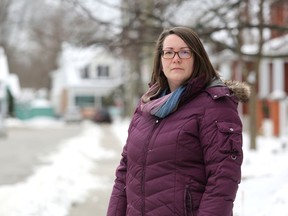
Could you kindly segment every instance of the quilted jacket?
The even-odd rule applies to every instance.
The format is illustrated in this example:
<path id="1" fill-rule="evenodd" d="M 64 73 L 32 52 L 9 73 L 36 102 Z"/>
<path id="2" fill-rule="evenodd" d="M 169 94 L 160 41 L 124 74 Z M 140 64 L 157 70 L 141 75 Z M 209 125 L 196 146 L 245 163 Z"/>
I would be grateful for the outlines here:
<path id="1" fill-rule="evenodd" d="M 249 90 L 245 84 L 231 81 L 224 83 L 217 81 L 213 83 L 208 87 L 204 87 L 198 78 L 189 83 L 183 95 L 177 110 L 163 119 L 159 119 L 147 113 L 143 113 L 138 106 L 129 127 L 127 141 L 122 153 L 122 158 L 116 172 L 116 178 L 109 204 L 107 216 L 232 216 L 233 204 L 241 177 L 242 151 L 242 124 L 237 111 L 238 100 L 247 101 L 249 96 Z"/>

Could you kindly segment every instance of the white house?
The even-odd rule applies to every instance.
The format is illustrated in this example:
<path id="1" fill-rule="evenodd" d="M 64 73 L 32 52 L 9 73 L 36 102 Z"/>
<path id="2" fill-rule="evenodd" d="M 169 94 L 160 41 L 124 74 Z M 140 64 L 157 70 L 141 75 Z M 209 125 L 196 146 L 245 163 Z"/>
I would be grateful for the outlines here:
<path id="1" fill-rule="evenodd" d="M 62 54 L 59 59 L 59 70 L 52 72 L 52 79 L 51 100 L 55 110 L 55 113 L 61 116 L 69 109 L 72 107 L 77 107 L 81 109 L 83 115 L 88 118 L 92 116 L 96 109 L 102 107 L 102 99 L 123 83 L 123 62 L 104 49 L 99 47 L 95 48 L 78 48 L 68 45 L 64 45 Z"/>
<path id="2" fill-rule="evenodd" d="M 0 137 L 6 135 L 5 120 L 8 114 L 8 105 L 9 107 L 8 94 L 9 94 L 15 99 L 19 96 L 20 90 L 20 86 L 18 76 L 15 74 L 10 74 L 9 72 L 7 58 L 3 48 L 1 46 L 0 48 Z"/>

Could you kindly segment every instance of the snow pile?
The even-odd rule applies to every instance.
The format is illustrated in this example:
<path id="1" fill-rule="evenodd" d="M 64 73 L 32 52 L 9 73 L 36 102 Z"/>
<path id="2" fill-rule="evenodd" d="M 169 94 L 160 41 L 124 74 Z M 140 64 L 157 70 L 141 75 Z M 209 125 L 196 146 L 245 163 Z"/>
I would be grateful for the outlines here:
<path id="1" fill-rule="evenodd" d="M 126 119 L 118 118 L 120 119 L 115 118 L 113 121 L 112 128 L 114 134 L 116 135 L 120 142 L 120 144 L 124 146 L 125 145 L 128 134 L 128 128 L 130 123 L 130 119 L 128 118 L 124 118 Z"/>
<path id="2" fill-rule="evenodd" d="M 13 185 L 0 186 L 0 215 L 7 216 L 62 216 L 67 215 L 70 207 L 73 203 L 84 201 L 88 194 L 89 190 L 97 188 L 105 188 L 106 179 L 100 176 L 96 176 L 92 174 L 93 169 L 97 166 L 97 160 L 114 156 L 114 152 L 107 151 L 100 147 L 98 140 L 101 136 L 100 129 L 96 127 L 86 128 L 86 131 L 80 136 L 70 140 L 62 144 L 58 152 L 44 159 L 49 165 L 38 167 L 33 175 L 24 182 Z"/>
<path id="3" fill-rule="evenodd" d="M 271 215 L 288 216 L 287 205 L 288 207 L 288 181 L 287 183 L 288 175 L 288 151 L 287 140 L 280 138 L 259 136 L 257 139 L 257 151 L 253 151 L 249 150 L 247 135 L 244 135 L 244 160 L 242 170 L 242 175 L 243 179 L 240 185 L 235 204 L 234 213 L 235 216 L 251 216 L 255 215 L 260 216 L 269 216 Z"/>
<path id="4" fill-rule="evenodd" d="M 66 127 L 65 122 L 57 120 L 57 119 L 51 117 L 47 117 L 43 116 L 44 117 L 38 117 L 32 118 L 28 120 L 21 120 L 13 118 L 7 119 L 6 124 L 8 128 L 47 128 L 51 127 L 55 128 L 62 127 Z"/>

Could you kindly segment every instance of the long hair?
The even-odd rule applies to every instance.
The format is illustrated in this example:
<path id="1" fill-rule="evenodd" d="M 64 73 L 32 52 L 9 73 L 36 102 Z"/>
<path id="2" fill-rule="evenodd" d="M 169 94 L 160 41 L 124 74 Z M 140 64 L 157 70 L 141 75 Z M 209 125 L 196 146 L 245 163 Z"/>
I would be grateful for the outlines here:
<path id="1" fill-rule="evenodd" d="M 165 39 L 168 35 L 174 34 L 180 37 L 187 45 L 192 52 L 194 59 L 194 64 L 192 74 L 188 81 L 202 75 L 206 77 L 204 81 L 206 86 L 214 77 L 220 78 L 218 74 L 212 65 L 205 49 L 199 37 L 193 30 L 186 27 L 175 27 L 170 29 L 164 30 L 160 35 L 156 43 L 154 57 L 154 63 L 152 75 L 150 84 L 158 83 L 161 89 L 163 89 L 168 86 L 168 81 L 162 70 L 161 56 L 163 48 L 163 43 Z"/>

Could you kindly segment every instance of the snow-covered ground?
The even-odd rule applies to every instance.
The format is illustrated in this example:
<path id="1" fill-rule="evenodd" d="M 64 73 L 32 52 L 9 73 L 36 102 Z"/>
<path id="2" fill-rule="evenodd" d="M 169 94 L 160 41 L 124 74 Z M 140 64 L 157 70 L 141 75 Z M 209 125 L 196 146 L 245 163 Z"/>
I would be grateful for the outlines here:
<path id="1" fill-rule="evenodd" d="M 110 152 L 103 149 L 97 139 L 101 139 L 100 129 L 94 124 L 86 124 L 84 132 L 78 137 L 63 142 L 57 152 L 42 159 L 47 165 L 36 167 L 33 175 L 23 182 L 12 185 L 6 185 L 0 186 L 0 216 L 62 216 L 67 215 L 69 209 L 73 203 L 84 201 L 88 194 L 89 190 L 97 188 L 105 188 L 107 180 L 100 176 L 93 175 L 92 172 L 95 167 L 95 161 L 105 158 L 114 156 L 116 152 Z M 8 125 L 15 127 L 40 127 L 50 126 L 60 127 L 64 126 L 61 122 L 44 119 L 36 119 L 21 124 L 17 121 L 10 121 Z"/>
<path id="2" fill-rule="evenodd" d="M 84 201 L 90 189 L 107 187 L 104 177 L 92 175 L 91 171 L 95 165 L 95 161 L 107 157 L 114 157 L 116 152 L 108 152 L 101 147 L 99 142 L 97 142 L 97 137 L 101 137 L 100 129 L 96 126 L 87 124 L 83 133 L 78 137 L 68 140 L 62 144 L 60 150 L 42 159 L 50 163 L 44 166 L 38 167 L 33 175 L 25 181 L 17 184 L 11 185 L 0 186 L 0 216 L 66 216 L 71 203 Z M 249 151 L 248 134 L 244 134 L 244 147 L 243 178 L 235 203 L 234 216 L 266 216 L 271 215 L 284 216 L 288 216 L 288 148 L 287 139 L 261 136 L 257 138 L 258 147 L 257 151 Z M 124 145 L 126 139 L 129 120 L 117 121 L 112 124 L 113 131 Z M 39 120 L 27 123 L 27 127 L 51 125 L 62 126 L 59 122 Z M 15 126 L 17 122 L 10 121 L 9 124 Z"/>
<path id="3" fill-rule="evenodd" d="M 287 139 L 283 137 L 281 138 L 259 136 L 257 139 L 257 151 L 253 151 L 249 150 L 247 134 L 244 134 L 244 159 L 242 171 L 242 175 L 243 179 L 240 185 L 239 190 L 235 204 L 235 216 L 268 216 L 272 215 L 283 216 L 288 216 L 288 170 L 288 146 Z"/>

